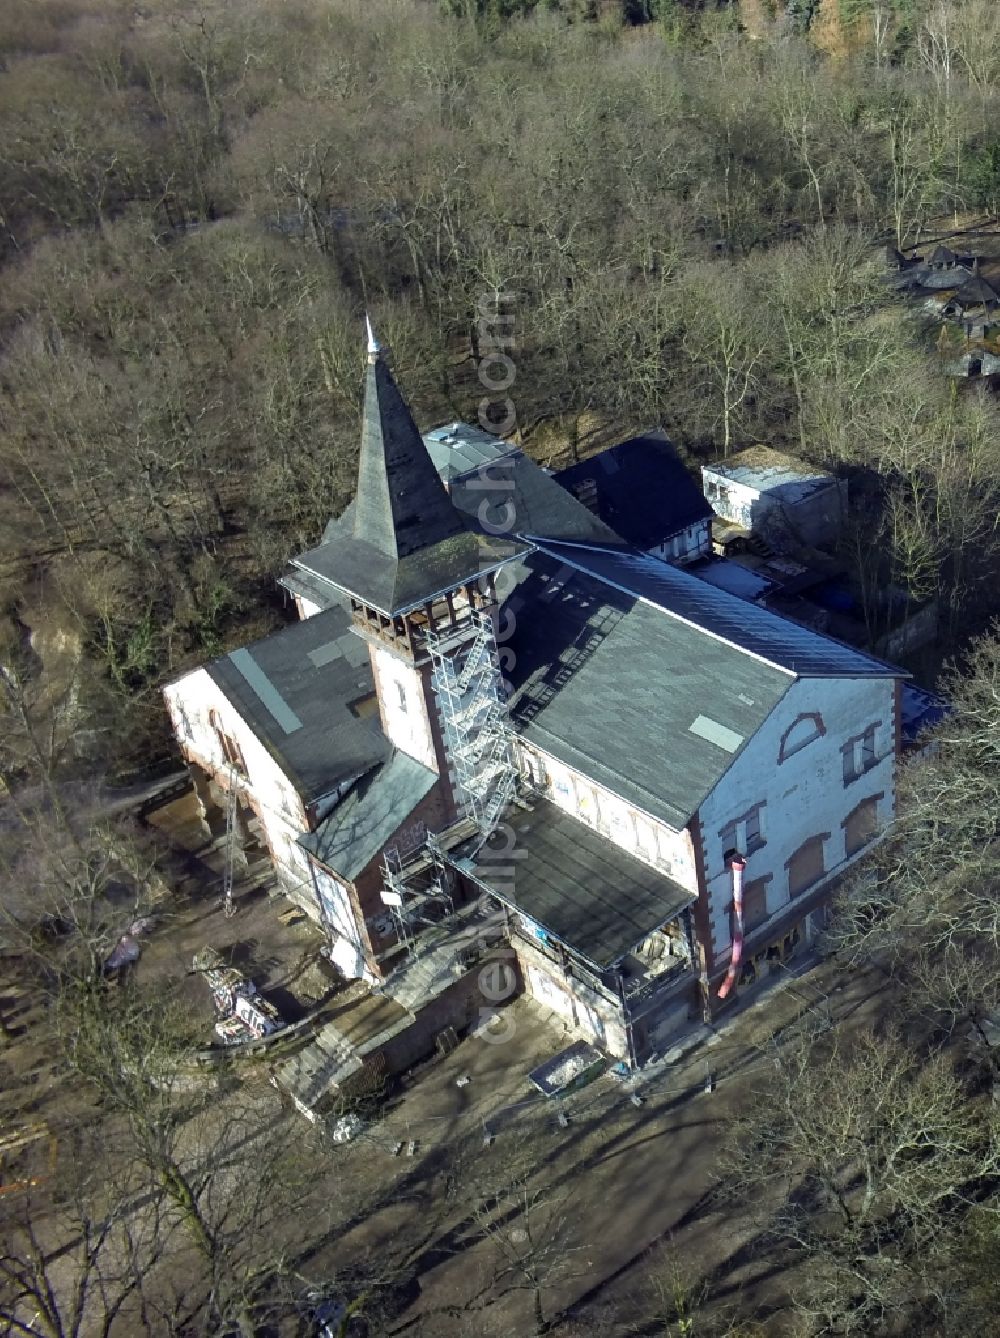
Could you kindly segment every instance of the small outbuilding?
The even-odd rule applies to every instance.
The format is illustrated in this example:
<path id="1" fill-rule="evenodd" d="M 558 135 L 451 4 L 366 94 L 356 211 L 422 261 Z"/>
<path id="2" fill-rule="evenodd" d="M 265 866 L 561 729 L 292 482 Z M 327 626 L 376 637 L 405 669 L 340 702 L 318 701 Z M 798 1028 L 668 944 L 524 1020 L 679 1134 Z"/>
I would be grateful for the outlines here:
<path id="1" fill-rule="evenodd" d="M 640 550 L 677 563 L 688 563 L 710 552 L 712 509 L 664 432 L 657 430 L 632 438 L 554 474 L 555 480 L 625 541 Z"/>
<path id="2" fill-rule="evenodd" d="M 760 444 L 702 468 L 703 487 L 706 498 L 719 517 L 761 536 L 778 548 L 797 545 L 818 548 L 831 547 L 838 538 L 847 504 L 847 482 L 800 459 Z"/>

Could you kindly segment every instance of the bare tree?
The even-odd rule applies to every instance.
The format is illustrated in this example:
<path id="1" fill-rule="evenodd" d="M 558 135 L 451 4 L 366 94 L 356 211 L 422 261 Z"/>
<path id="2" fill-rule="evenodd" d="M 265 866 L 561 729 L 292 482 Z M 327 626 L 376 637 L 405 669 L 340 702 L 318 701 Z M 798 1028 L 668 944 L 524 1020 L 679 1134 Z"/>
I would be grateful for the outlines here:
<path id="1" fill-rule="evenodd" d="M 487 1304 L 495 1304 L 510 1293 L 527 1292 L 530 1299 L 535 1334 L 547 1332 L 551 1317 L 545 1299 L 549 1290 L 572 1273 L 580 1247 L 576 1244 L 570 1194 L 531 1181 L 526 1173 L 515 1173 L 478 1194 L 471 1211 L 472 1228 L 487 1244 L 489 1255 L 487 1266 L 490 1277 Z"/>
<path id="2" fill-rule="evenodd" d="M 917 1053 L 892 1032 L 830 1030 L 814 1023 L 774 1047 L 771 1071 L 756 1103 L 733 1137 L 726 1173 L 737 1193 L 757 1197 L 768 1216 L 768 1233 L 805 1261 L 793 1301 L 813 1332 L 872 1333 L 905 1314 L 922 1315 L 941 1301 L 937 1273 L 951 1218 L 978 1198 L 1000 1167 L 1000 1147 L 990 1112 L 973 1104 L 946 1055 Z"/>

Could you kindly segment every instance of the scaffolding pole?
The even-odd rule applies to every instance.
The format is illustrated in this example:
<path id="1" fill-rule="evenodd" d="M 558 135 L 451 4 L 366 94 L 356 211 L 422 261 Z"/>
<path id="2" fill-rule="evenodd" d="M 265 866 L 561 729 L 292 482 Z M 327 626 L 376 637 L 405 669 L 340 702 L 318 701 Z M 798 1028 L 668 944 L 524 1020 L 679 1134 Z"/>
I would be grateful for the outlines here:
<path id="1" fill-rule="evenodd" d="M 222 901 L 223 911 L 226 918 L 231 918 L 236 912 L 233 896 L 237 817 L 237 807 L 236 770 L 231 762 L 228 769 L 228 782 L 224 852 L 223 893 Z"/>

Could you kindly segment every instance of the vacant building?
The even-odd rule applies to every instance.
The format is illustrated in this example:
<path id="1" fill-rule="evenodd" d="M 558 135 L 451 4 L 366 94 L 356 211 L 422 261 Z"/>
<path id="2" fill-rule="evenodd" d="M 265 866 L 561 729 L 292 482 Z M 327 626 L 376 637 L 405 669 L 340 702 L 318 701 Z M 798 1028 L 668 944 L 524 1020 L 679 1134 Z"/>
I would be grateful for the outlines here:
<path id="1" fill-rule="evenodd" d="M 776 537 L 778 546 L 831 547 L 839 536 L 847 502 L 845 482 L 797 458 L 765 446 L 754 446 L 702 468 L 703 490 L 717 516 L 764 538 Z"/>
<path id="2" fill-rule="evenodd" d="M 377 343 L 370 346 L 356 500 L 282 579 L 309 617 L 174 682 L 165 691 L 177 736 L 206 805 L 233 803 L 243 837 L 266 844 L 283 887 L 325 928 L 331 957 L 346 975 L 377 981 L 409 1010 L 456 978 L 472 958 L 470 927 L 484 917 L 511 942 L 524 987 L 615 1056 L 639 1063 L 695 1014 L 748 986 L 816 933 L 832 885 L 893 817 L 901 671 L 713 587 L 637 548 L 514 447 L 422 439 Z"/>
<path id="3" fill-rule="evenodd" d="M 557 482 L 623 538 L 631 546 L 672 562 L 687 563 L 710 553 L 712 508 L 662 430 L 635 437 L 560 471 L 553 476 Z"/>

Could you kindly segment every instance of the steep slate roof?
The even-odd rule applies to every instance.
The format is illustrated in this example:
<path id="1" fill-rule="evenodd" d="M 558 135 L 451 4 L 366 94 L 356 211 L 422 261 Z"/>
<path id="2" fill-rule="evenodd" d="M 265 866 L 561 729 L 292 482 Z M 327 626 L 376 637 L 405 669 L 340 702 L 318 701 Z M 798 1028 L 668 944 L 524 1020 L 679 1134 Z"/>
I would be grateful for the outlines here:
<path id="1" fill-rule="evenodd" d="M 404 753 L 396 751 L 386 762 L 378 765 L 360 779 L 316 830 L 299 838 L 299 844 L 329 868 L 349 881 L 354 881 L 379 853 L 438 780 L 435 773 Z"/>
<path id="2" fill-rule="evenodd" d="M 965 307 L 983 306 L 988 309 L 1000 306 L 1000 295 L 996 290 L 985 278 L 977 274 L 957 291 L 953 300 Z"/>
<path id="3" fill-rule="evenodd" d="M 506 605 L 514 620 L 511 712 L 525 739 L 669 826 L 680 829 L 727 770 L 738 750 L 756 732 L 795 679 L 793 675 L 758 661 L 684 623 L 667 618 L 660 609 L 541 552 L 524 560 L 524 579 Z M 725 746 L 711 740 L 714 729 Z"/>
<path id="4" fill-rule="evenodd" d="M 899 670 L 788 621 L 650 556 L 539 541 L 539 551 L 520 563 L 520 581 L 506 603 L 514 621 L 511 711 L 525 739 L 675 829 L 684 826 L 798 677 L 825 676 L 905 677 Z"/>
<path id="5" fill-rule="evenodd" d="M 465 534 L 466 526 L 450 502 L 408 408 L 383 357 L 376 354 L 370 358 L 366 379 L 364 410 L 354 526 L 354 534 L 392 559 L 403 559 Z"/>
<path id="6" fill-rule="evenodd" d="M 654 547 L 695 523 L 712 515 L 712 509 L 700 488 L 677 455 L 664 432 L 656 431 L 635 437 L 556 473 L 553 479 L 575 497 L 593 490 L 596 502 L 595 513 L 630 544 L 643 549 Z M 552 534 L 552 538 L 570 538 L 574 536 Z M 546 532 L 537 528 L 534 533 L 541 534 Z"/>
<path id="7" fill-rule="evenodd" d="M 539 545 L 545 553 L 639 597 L 681 621 L 685 621 L 726 642 L 741 653 L 751 655 L 801 677 L 864 677 L 906 679 L 908 672 L 824 634 L 803 627 L 721 589 L 710 586 L 683 570 L 644 554 L 621 553 L 545 541 Z"/>
<path id="8" fill-rule="evenodd" d="M 378 714 L 362 720 L 351 711 L 350 704 L 375 692 L 367 646 L 351 629 L 349 613 L 339 605 L 211 662 L 205 669 L 285 773 L 307 804 L 329 793 L 345 781 L 365 772 L 389 754 L 389 745 L 380 728 Z"/>
<path id="9" fill-rule="evenodd" d="M 624 546 L 622 537 L 599 517 L 594 515 L 533 460 L 519 450 L 452 481 L 450 498 L 472 525 L 498 527 L 512 535 L 542 535 L 553 539 Z"/>
<path id="10" fill-rule="evenodd" d="M 529 812 L 513 806 L 504 817 L 504 833 L 494 833 L 478 857 L 472 874 L 502 901 L 520 911 L 601 969 L 612 965 L 696 898 L 665 874 L 636 859 L 549 801 L 541 800 Z M 498 859 L 511 848 L 508 827 L 513 831 L 518 858 L 514 863 L 513 883 L 507 876 L 496 883 Z M 506 857 L 501 866 L 508 871 L 513 863 Z"/>
<path id="11" fill-rule="evenodd" d="M 407 406 L 377 345 L 369 351 L 358 481 L 350 527 L 345 522 L 329 528 L 322 545 L 294 559 L 292 564 L 389 615 L 406 611 L 451 588 L 493 569 L 509 555 L 509 545 L 501 546 L 472 531 L 447 494 Z"/>

